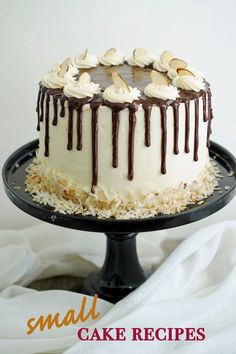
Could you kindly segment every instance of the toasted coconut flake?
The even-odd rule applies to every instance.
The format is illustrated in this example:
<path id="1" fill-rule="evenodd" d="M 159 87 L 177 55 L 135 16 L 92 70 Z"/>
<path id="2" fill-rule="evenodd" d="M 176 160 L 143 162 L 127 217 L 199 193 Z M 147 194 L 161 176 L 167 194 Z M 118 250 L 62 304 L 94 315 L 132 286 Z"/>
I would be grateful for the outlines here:
<path id="1" fill-rule="evenodd" d="M 181 183 L 177 188 L 170 187 L 159 191 L 147 193 L 142 192 L 136 193 L 127 193 L 126 198 L 122 200 L 115 194 L 109 199 L 105 190 L 97 186 L 93 195 L 90 191 L 79 188 L 78 181 L 72 179 L 64 176 L 54 169 L 46 167 L 42 160 L 36 157 L 27 169 L 26 189 L 31 195 L 33 200 L 38 203 L 51 206 L 55 212 L 66 214 L 72 214 L 93 215 L 103 219 L 113 217 L 117 219 L 135 219 L 151 217 L 160 214 L 171 214 L 182 211 L 190 204 L 199 203 L 212 194 L 218 184 L 215 175 L 218 169 L 215 165 L 208 163 L 199 175 L 198 179 L 190 184 Z"/>

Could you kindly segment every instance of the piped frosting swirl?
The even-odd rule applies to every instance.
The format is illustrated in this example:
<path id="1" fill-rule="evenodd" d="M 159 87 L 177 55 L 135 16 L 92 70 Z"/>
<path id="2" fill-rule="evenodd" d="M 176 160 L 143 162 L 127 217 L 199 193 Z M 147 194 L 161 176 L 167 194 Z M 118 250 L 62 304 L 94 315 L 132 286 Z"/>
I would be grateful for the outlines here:
<path id="1" fill-rule="evenodd" d="M 151 83 L 147 85 L 144 90 L 145 95 L 149 97 L 154 97 L 165 100 L 171 99 L 169 100 L 174 100 L 179 96 L 177 88 L 171 85 L 170 86 L 160 85 L 156 85 L 152 83 Z"/>
<path id="2" fill-rule="evenodd" d="M 99 58 L 99 62 L 103 65 L 108 66 L 114 66 L 118 65 L 123 64 L 125 59 L 123 54 L 119 52 L 117 52 L 115 48 L 112 48 L 108 50 Z"/>
<path id="3" fill-rule="evenodd" d="M 101 90 L 99 84 L 98 84 L 91 82 L 91 80 L 90 75 L 86 72 L 80 76 L 80 77 L 78 81 L 74 81 L 67 84 L 64 88 L 64 95 L 67 97 L 84 98 L 88 97 L 92 97 L 96 94 L 100 93 Z"/>
<path id="4" fill-rule="evenodd" d="M 78 69 L 75 67 L 71 65 L 65 64 L 67 63 L 64 63 L 60 64 L 56 64 L 50 72 L 43 77 L 42 81 L 42 85 L 48 88 L 56 89 L 58 88 L 62 88 L 67 84 L 74 81 L 75 79 L 74 75 L 78 74 Z"/>
<path id="5" fill-rule="evenodd" d="M 96 67 L 98 64 L 98 58 L 94 55 L 88 54 L 87 49 L 85 52 L 81 54 L 76 56 L 72 59 L 75 66 L 79 68 L 89 68 Z"/>
<path id="6" fill-rule="evenodd" d="M 156 57 L 149 53 L 148 52 L 146 49 L 142 48 L 137 48 L 133 51 L 133 55 L 129 58 L 127 60 L 128 64 L 132 66 L 135 66 L 144 67 L 149 65 L 152 64 Z"/>
<path id="7" fill-rule="evenodd" d="M 113 85 L 108 86 L 104 92 L 103 94 L 103 98 L 108 101 L 110 102 L 117 103 L 123 103 L 128 102 L 126 103 L 131 103 L 136 100 L 140 97 L 140 92 L 137 88 L 133 88 L 127 85 L 125 81 L 118 73 L 114 72 L 112 74 Z"/>
<path id="8" fill-rule="evenodd" d="M 165 72 L 169 71 L 170 67 L 169 64 L 170 60 L 174 58 L 173 53 L 167 50 L 161 54 L 160 58 L 155 60 L 153 64 L 154 69 L 155 69 L 161 72 Z"/>
<path id="9" fill-rule="evenodd" d="M 169 100 L 174 100 L 179 96 L 177 88 L 171 85 L 167 77 L 161 73 L 154 70 L 150 74 L 152 82 L 145 87 L 144 92 L 146 96 L 150 97 L 154 97 L 165 100 L 171 99 Z"/>
<path id="10" fill-rule="evenodd" d="M 198 92 L 206 87 L 205 86 L 203 79 L 200 77 L 195 76 L 190 70 L 186 69 L 177 69 L 177 76 L 173 78 L 172 82 L 174 86 L 187 90 L 191 90 L 197 92 Z"/>

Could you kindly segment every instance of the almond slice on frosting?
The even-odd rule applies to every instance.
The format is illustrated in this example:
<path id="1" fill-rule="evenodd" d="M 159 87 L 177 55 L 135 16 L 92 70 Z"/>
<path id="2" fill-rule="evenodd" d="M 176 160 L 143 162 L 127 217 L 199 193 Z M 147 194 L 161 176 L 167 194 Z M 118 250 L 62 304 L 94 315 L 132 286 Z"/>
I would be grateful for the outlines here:
<path id="1" fill-rule="evenodd" d="M 82 55 L 81 53 L 79 56 L 80 59 L 85 60 L 88 52 L 87 48 L 84 53 L 83 51 Z"/>
<path id="2" fill-rule="evenodd" d="M 163 64 L 168 64 L 174 57 L 171 51 L 166 50 L 161 54 L 160 59 Z"/>
<path id="3" fill-rule="evenodd" d="M 181 68 L 187 68 L 187 66 L 188 64 L 183 60 L 175 58 L 171 59 L 169 63 L 170 67 L 176 70 L 176 69 Z"/>
<path id="4" fill-rule="evenodd" d="M 58 76 L 63 78 L 68 70 L 69 69 L 69 65 L 67 63 L 63 63 L 61 66 L 61 67 L 58 73 Z"/>
<path id="5" fill-rule="evenodd" d="M 137 48 L 135 49 L 134 49 L 133 53 L 133 57 L 136 59 L 146 55 L 148 54 L 147 50 L 143 48 Z"/>
<path id="6" fill-rule="evenodd" d="M 178 67 L 177 72 L 180 76 L 194 76 L 194 74 L 190 71 L 186 69 L 180 68 L 179 69 Z"/>
<path id="7" fill-rule="evenodd" d="M 153 84 L 159 86 L 159 85 L 163 85 L 167 86 L 171 83 L 170 82 L 167 76 L 164 74 L 154 70 L 152 70 L 150 74 L 151 78 Z"/>
<path id="8" fill-rule="evenodd" d="M 86 72 L 85 72 L 81 74 L 78 80 L 78 83 L 81 85 L 85 85 L 90 83 L 91 82 L 91 78 L 89 74 Z"/>
<path id="9" fill-rule="evenodd" d="M 109 57 L 115 54 L 116 53 L 116 49 L 115 48 L 111 48 L 107 50 L 104 54 L 105 57 Z"/>
<path id="10" fill-rule="evenodd" d="M 116 72 L 112 72 L 112 78 L 114 85 L 117 89 L 122 89 L 128 92 L 130 92 L 130 89 L 128 85 L 124 79 L 123 79 L 121 75 Z"/>

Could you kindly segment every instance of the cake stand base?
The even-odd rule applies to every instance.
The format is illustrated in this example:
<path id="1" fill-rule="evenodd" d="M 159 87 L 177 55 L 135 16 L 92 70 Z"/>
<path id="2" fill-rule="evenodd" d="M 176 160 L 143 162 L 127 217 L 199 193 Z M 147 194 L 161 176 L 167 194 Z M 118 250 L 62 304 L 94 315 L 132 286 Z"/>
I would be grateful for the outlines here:
<path id="1" fill-rule="evenodd" d="M 120 300 L 134 290 L 145 281 L 146 277 L 144 272 L 139 263 L 136 248 L 136 233 L 119 234 L 111 233 L 107 233 L 107 244 L 105 260 L 101 269 L 93 273 L 84 280 L 82 287 L 72 289 L 72 291 L 83 292 L 81 293 L 92 295 L 96 294 L 101 298 L 114 303 Z"/>
<path id="2" fill-rule="evenodd" d="M 144 282 L 147 276 L 142 269 L 138 260 L 136 248 L 136 236 L 138 232 L 142 232 L 166 229 L 183 225 L 202 219 L 214 213 L 222 208 L 232 199 L 235 194 L 236 188 L 236 161 L 233 155 L 223 147 L 213 142 L 212 141 L 209 149 L 210 157 L 213 158 L 220 172 L 222 177 L 219 181 L 219 188 L 210 196 L 199 204 L 190 205 L 183 211 L 175 214 L 167 215 L 158 215 L 144 219 L 127 219 L 117 220 L 113 218 L 105 219 L 99 219 L 93 216 L 74 215 L 62 214 L 54 211 L 50 206 L 39 204 L 33 201 L 31 195 L 25 191 L 25 187 L 26 169 L 35 156 L 38 146 L 38 139 L 23 146 L 13 153 L 7 160 L 3 168 L 3 180 L 6 193 L 12 202 L 23 211 L 43 221 L 68 228 L 87 231 L 102 232 L 106 234 L 107 238 L 107 249 L 104 263 L 101 269 L 93 273 L 87 278 L 83 282 L 82 286 L 75 286 L 72 291 L 82 292 L 89 295 L 97 294 L 99 297 L 114 303 L 120 300 L 131 292 Z"/>

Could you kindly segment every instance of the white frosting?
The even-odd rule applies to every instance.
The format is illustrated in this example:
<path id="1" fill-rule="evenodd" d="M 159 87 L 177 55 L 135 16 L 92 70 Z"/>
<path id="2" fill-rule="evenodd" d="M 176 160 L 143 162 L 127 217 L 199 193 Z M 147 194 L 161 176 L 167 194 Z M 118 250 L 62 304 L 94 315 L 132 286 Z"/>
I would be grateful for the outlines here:
<path id="1" fill-rule="evenodd" d="M 150 65 L 156 58 L 156 57 L 148 53 L 144 54 L 146 55 L 138 56 L 140 57 L 136 58 L 133 56 L 127 59 L 128 64 L 132 66 L 136 66 L 143 67 Z"/>
<path id="2" fill-rule="evenodd" d="M 179 76 L 176 70 L 176 69 L 169 67 L 169 69 L 167 73 L 167 76 L 172 80 L 176 77 L 178 77 Z"/>
<path id="3" fill-rule="evenodd" d="M 67 84 L 70 82 L 73 82 L 75 79 L 74 75 L 78 74 L 78 69 L 70 65 L 67 71 L 64 76 L 64 77 L 59 76 L 58 74 L 59 70 L 60 72 L 61 66 L 60 64 L 56 64 L 53 68 L 52 71 L 47 74 L 43 77 L 42 82 L 43 86 L 47 87 L 48 88 L 62 88 Z"/>
<path id="4" fill-rule="evenodd" d="M 140 96 L 140 92 L 137 88 L 133 88 L 129 86 L 129 91 L 125 90 L 121 88 L 117 88 L 115 85 L 111 85 L 107 87 L 103 94 L 104 99 L 111 102 L 123 103 L 126 102 L 132 103 L 133 101 L 138 99 Z"/>
<path id="5" fill-rule="evenodd" d="M 119 52 L 115 52 L 109 55 L 103 55 L 99 58 L 99 62 L 102 64 L 106 66 L 117 65 L 123 64 L 125 59 L 123 54 Z"/>
<path id="6" fill-rule="evenodd" d="M 72 76 L 73 76 L 77 75 L 79 71 L 77 67 L 73 64 L 72 59 L 70 63 L 69 62 L 69 57 L 67 60 L 67 64 L 69 67 L 67 73 L 71 75 Z M 65 62 L 56 63 L 53 67 L 51 71 L 52 72 L 56 72 L 57 74 L 60 70 L 62 66 Z"/>
<path id="7" fill-rule="evenodd" d="M 127 177 L 128 151 L 129 112 L 126 108 L 120 112 L 119 143 L 119 161 L 118 168 L 112 168 L 112 110 L 106 106 L 100 106 L 98 110 L 98 181 L 98 187 L 103 188 L 109 200 L 116 195 L 120 199 L 128 194 L 131 202 L 138 206 L 137 200 L 132 195 L 142 189 L 142 195 L 147 193 L 160 191 L 165 188 L 178 187 L 180 182 L 191 183 L 197 179 L 208 158 L 208 150 L 206 146 L 207 132 L 207 123 L 199 118 L 199 139 L 198 161 L 193 160 L 195 113 L 194 101 L 191 99 L 189 108 L 190 116 L 190 133 L 189 137 L 190 153 L 184 153 L 185 129 L 185 104 L 180 102 L 179 111 L 179 146 L 180 150 L 178 155 L 173 154 L 174 135 L 173 112 L 172 106 L 168 108 L 166 113 L 167 135 L 167 154 L 166 158 L 167 168 L 167 173 L 163 176 L 160 171 L 161 161 L 161 155 L 160 148 L 162 139 L 161 120 L 161 112 L 159 107 L 153 105 L 150 116 L 151 136 L 151 146 L 147 148 L 144 143 L 145 130 L 144 119 L 144 112 L 141 103 L 136 114 L 136 121 L 134 145 L 134 179 L 130 182 Z M 83 105 L 83 146 L 81 151 L 77 151 L 75 140 L 71 152 L 66 149 L 68 138 L 68 115 L 67 102 L 65 102 L 65 118 L 59 119 L 56 127 L 51 124 L 54 113 L 54 107 L 51 99 L 49 112 L 50 126 L 50 146 L 49 157 L 44 157 L 45 120 L 40 123 L 40 140 L 39 157 L 43 159 L 46 167 L 55 169 L 69 178 L 76 178 L 77 188 L 91 190 L 91 158 L 92 154 L 91 133 L 91 123 L 92 117 L 90 105 Z M 199 117 L 202 117 L 202 98 L 200 98 L 199 109 Z M 73 136 L 76 137 L 77 124 L 73 124 Z M 128 215 L 124 209 L 124 217 Z"/>
<path id="8" fill-rule="evenodd" d="M 179 96 L 177 88 L 171 85 L 167 86 L 168 85 L 156 85 L 153 83 L 151 83 L 147 85 L 144 90 L 145 95 L 149 97 L 154 97 L 159 98 L 165 100 L 169 99 L 174 100 Z"/>
<path id="9" fill-rule="evenodd" d="M 187 75 L 183 75 L 185 76 L 176 76 L 172 81 L 173 85 L 180 88 L 187 90 L 192 90 L 196 92 L 198 92 L 202 89 L 204 89 L 205 85 L 203 79 L 198 77 Z"/>
<path id="10" fill-rule="evenodd" d="M 98 64 L 98 58 L 94 55 L 89 54 L 87 53 L 84 59 L 83 53 L 82 55 L 78 55 L 76 56 L 72 59 L 75 66 L 79 68 L 89 68 L 96 67 Z"/>
<path id="11" fill-rule="evenodd" d="M 78 81 L 73 81 L 75 82 L 71 82 L 65 86 L 63 91 L 65 96 L 69 97 L 84 98 L 88 97 L 92 97 L 96 94 L 100 93 L 100 89 L 99 84 L 96 84 L 92 82 L 86 83 L 82 83 L 82 84 Z"/>
<path id="12" fill-rule="evenodd" d="M 161 72 L 167 72 L 170 68 L 169 64 L 167 63 L 163 63 L 160 59 L 156 59 L 153 64 L 154 69 L 155 69 Z"/>
<path id="13" fill-rule="evenodd" d="M 191 71 L 194 75 L 194 76 L 198 78 L 202 78 L 203 77 L 203 73 L 196 69 L 192 67 L 188 66 L 187 65 L 187 70 Z M 168 76 L 171 80 L 178 76 L 179 76 L 176 70 L 176 69 L 169 67 L 168 73 L 167 74 Z"/>
<path id="14" fill-rule="evenodd" d="M 54 72 L 58 73 L 60 70 L 62 63 L 63 62 L 59 62 L 57 63 L 53 66 L 51 71 Z"/>

